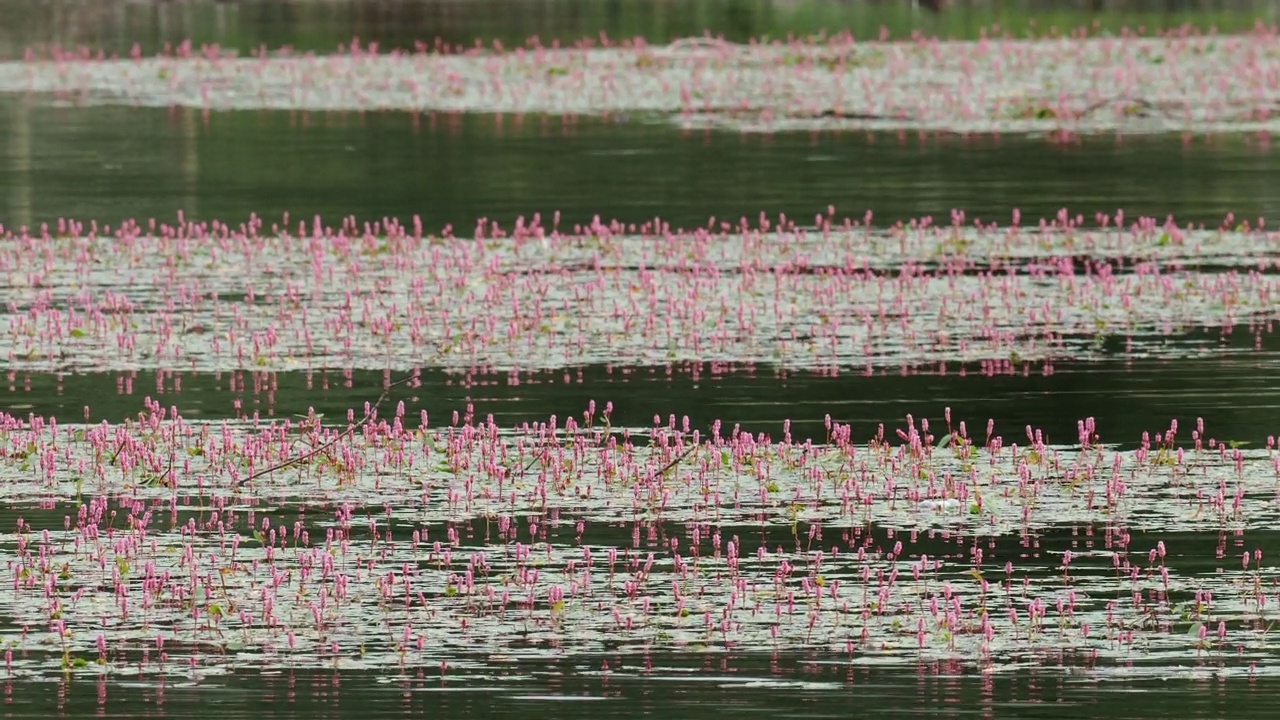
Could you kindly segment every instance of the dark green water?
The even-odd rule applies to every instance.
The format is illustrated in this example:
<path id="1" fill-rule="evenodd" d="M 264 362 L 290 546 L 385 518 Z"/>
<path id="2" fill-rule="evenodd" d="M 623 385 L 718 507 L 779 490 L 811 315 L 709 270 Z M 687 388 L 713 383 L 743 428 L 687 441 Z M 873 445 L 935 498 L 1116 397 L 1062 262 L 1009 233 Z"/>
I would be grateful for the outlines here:
<path id="1" fill-rule="evenodd" d="M 868 377 L 857 370 L 832 377 L 805 372 L 781 374 L 768 367 L 695 375 L 687 368 L 610 369 L 594 367 L 530 375 L 514 386 L 503 376 L 472 378 L 426 370 L 419 387 L 399 386 L 388 393 L 387 412 L 402 400 L 408 408 L 427 411 L 434 425 L 446 425 L 453 411 L 472 406 L 478 418 L 491 414 L 503 427 L 580 414 L 590 400 L 614 402 L 618 426 L 649 427 L 654 416 L 688 416 L 693 427 L 708 428 L 714 420 L 781 439 L 784 420 L 790 419 L 793 437 L 825 440 L 824 417 L 852 426 L 856 438 L 871 438 L 879 424 L 897 428 L 908 413 L 941 426 L 945 407 L 952 408 L 953 420 L 977 429 L 994 419 L 998 433 L 1015 442 L 1023 440 L 1027 424 L 1043 430 L 1051 442 L 1074 442 L 1077 420 L 1094 416 L 1104 442 L 1133 445 L 1144 431 L 1161 432 L 1173 418 L 1187 426 L 1201 416 L 1215 438 L 1261 444 L 1280 424 L 1280 356 L 1271 351 L 1189 360 L 1124 360 L 1057 364 L 1047 376 L 1037 364 L 1014 373 L 985 376 L 975 369 L 962 376 L 954 365 L 949 373 L 889 370 Z M 313 373 L 230 373 L 220 376 L 181 373 L 160 378 L 154 373 L 16 376 L 0 409 L 21 416 L 31 413 L 81 421 L 87 405 L 92 423 L 137 415 L 150 397 L 192 418 L 250 417 L 283 418 L 315 411 L 337 419 L 376 396 L 386 377 L 385 373 L 322 371 Z"/>
<path id="2" fill-rule="evenodd" d="M 200 116 L 199 112 L 120 108 L 51 108 L 35 100 L 0 98 L 0 131 L 9 141 L 0 151 L 0 193 L 7 206 L 6 223 L 12 226 L 52 221 L 61 216 L 112 222 L 131 217 L 172 219 L 180 209 L 190 217 L 243 221 L 251 211 L 265 218 L 356 215 L 361 220 L 420 215 L 426 228 L 469 228 L 482 216 L 508 224 L 518 216 L 561 211 L 566 222 L 590 222 L 593 215 L 635 223 L 660 216 L 674 226 L 699 227 L 711 216 L 736 219 L 766 213 L 805 219 L 833 204 L 841 214 L 859 216 L 871 208 L 880 224 L 929 215 L 945 219 L 953 208 L 965 209 L 970 217 L 1007 222 L 1013 207 L 1029 218 L 1053 217 L 1062 206 L 1086 215 L 1114 210 L 1216 224 L 1229 210 L 1241 217 L 1273 216 L 1280 212 L 1280 166 L 1270 148 L 1253 137 L 1182 137 L 1089 138 L 1065 147 L 1041 139 L 844 133 L 764 135 L 679 131 L 665 124 L 554 118 L 496 119 L 485 116 L 233 113 Z"/>
<path id="3" fill-rule="evenodd" d="M 543 40 L 575 41 L 604 33 L 611 38 L 643 37 L 655 43 L 709 32 L 733 40 L 851 30 L 859 39 L 878 36 L 883 28 L 894 37 L 905 37 L 916 31 L 946 38 L 973 38 L 986 28 L 1013 34 L 1065 32 L 1084 26 L 1110 30 L 1123 28 L 1156 30 L 1189 24 L 1229 32 L 1250 29 L 1257 19 L 1273 22 L 1280 18 L 1276 4 L 1268 0 L 1091 0 L 1068 3 L 1040 0 L 980 2 L 957 0 L 946 13 L 932 14 L 902 0 L 843 2 L 748 0 L 557 0 L 530 2 L 519 0 L 437 0 L 422 2 L 382 0 L 315 2 L 310 1 L 153 3 L 113 0 L 93 4 L 62 0 L 38 3 L 4 0 L 6 23 L 0 30 L 0 55 L 20 55 L 26 47 L 85 46 L 123 54 L 137 41 L 145 51 L 188 40 L 244 49 L 287 44 L 300 49 L 327 51 L 355 36 L 391 47 L 438 39 L 456 46 L 498 40 L 510 48 L 536 35 Z"/>
<path id="4" fill-rule="evenodd" d="M 809 659 L 745 655 L 733 657 L 688 655 L 652 658 L 652 665 L 594 657 L 591 662 L 511 663 L 473 679 L 463 672 L 442 681 L 437 672 L 385 682 L 371 676 L 292 672 L 284 668 L 276 675 L 226 676 L 195 685 L 171 678 L 165 683 L 134 683 L 124 687 L 88 682 L 54 683 L 21 697 L 18 688 L 5 710 L 32 716 L 124 717 L 112 708 L 137 708 L 129 717 L 183 717 L 195 704 L 201 705 L 200 717 L 348 718 L 353 717 L 415 718 L 420 717 L 514 718 L 545 717 L 635 718 L 640 717 L 689 718 L 731 717 L 846 718 L 851 716 L 956 718 L 1169 717 L 1262 717 L 1274 711 L 1275 681 L 1224 683 L 1216 679 L 1177 682 L 1159 680 L 1103 683 L 1027 669 L 1015 673 L 978 676 L 941 662 L 925 665 L 910 674 L 839 666 Z"/>
<path id="5" fill-rule="evenodd" d="M 237 221 L 248 216 L 421 217 L 428 228 L 560 211 L 568 222 L 588 222 L 593 215 L 633 222 L 658 216 L 683 227 L 766 212 L 802 218 L 832 205 L 853 216 L 872 208 L 879 223 L 964 209 L 970 216 L 1003 221 L 1015 207 L 1027 218 L 1115 210 L 1215 224 L 1229 211 L 1241 217 L 1280 216 L 1280 165 L 1265 139 L 1253 137 L 1100 137 L 1060 146 L 1042 138 L 843 134 L 748 135 L 678 131 L 669 125 L 616 120 L 370 114 L 200 113 L 143 109 L 54 107 L 42 98 L 2 97 L 0 109 L 0 222 L 10 228 L 70 217 L 104 222 L 176 215 Z M 4 717 L 544 717 L 1025 717 L 1266 717 L 1275 710 L 1275 679 L 1106 682 L 1039 668 L 1063 661 L 1050 657 L 986 675 L 931 662 L 910 670 L 850 666 L 836 658 L 743 652 L 619 658 L 566 657 L 556 663 L 484 662 L 479 669 L 409 668 L 404 674 L 306 673 L 209 677 L 190 683 L 182 677 L 5 685 Z M 1012 439 L 1028 424 L 1046 429 L 1049 441 L 1074 441 L 1076 420 L 1096 416 L 1104 441 L 1131 444 L 1144 432 L 1203 417 L 1218 438 L 1260 443 L 1280 425 L 1280 340 L 1240 332 L 1225 339 L 1205 332 L 1202 358 L 1165 360 L 1125 357 L 1118 338 L 1113 360 L 1019 367 L 1014 375 L 916 371 L 782 376 L 767 367 L 691 375 L 689 368 L 575 368 L 528 377 L 520 384 L 426 371 L 421 387 L 399 387 L 390 397 L 441 418 L 470 404 L 505 425 L 580 412 L 588 400 L 615 402 L 618 424 L 648 425 L 654 415 L 688 415 L 696 427 L 717 419 L 776 435 L 789 417 L 798 436 L 822 438 L 824 415 L 852 424 L 856 439 L 912 415 L 939 419 L 945 406 L 979 428 L 989 417 Z M 472 2 L 35 3 L 3 0 L 0 5 L 0 55 L 19 56 L 25 46 L 82 45 L 123 53 L 136 41 L 149 50 L 187 38 L 246 50 L 262 44 L 328 50 L 354 35 L 405 47 L 417 39 L 469 44 L 476 36 L 512 45 L 532 35 L 570 40 L 600 32 L 662 41 L 708 30 L 735 40 L 850 27 L 860 37 L 916 31 L 968 38 L 996 22 L 1012 32 L 1084 25 L 1241 29 L 1275 16 L 1276 3 L 1130 2 L 1099 16 L 1050 2 L 976 3 L 934 17 L 902 2 L 487 0 Z M 293 415 L 313 408 L 336 416 L 377 396 L 385 375 L 336 371 L 265 376 L 200 376 L 149 375 L 15 375 L 0 387 L 0 410 L 78 419 L 115 420 L 137 413 L 149 395 L 193 418 Z M 1250 535 L 1250 546 L 1276 546 L 1274 530 Z"/>

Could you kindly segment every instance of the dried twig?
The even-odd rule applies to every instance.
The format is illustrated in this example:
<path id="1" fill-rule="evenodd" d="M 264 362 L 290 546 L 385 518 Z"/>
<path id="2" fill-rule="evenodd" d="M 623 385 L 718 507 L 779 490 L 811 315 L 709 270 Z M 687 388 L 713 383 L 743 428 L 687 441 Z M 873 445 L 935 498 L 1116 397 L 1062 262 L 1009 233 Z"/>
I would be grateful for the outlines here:
<path id="1" fill-rule="evenodd" d="M 1131 106 L 1140 108 L 1146 110 L 1153 111 L 1162 115 L 1167 115 L 1164 109 L 1152 102 L 1139 98 L 1133 98 L 1122 94 L 1111 98 L 1097 101 L 1087 106 L 1075 114 L 1075 119 L 1080 119 L 1102 108 L 1116 103 L 1121 101 L 1125 101 Z"/>
<path id="2" fill-rule="evenodd" d="M 279 463 L 260 471 L 254 473 L 236 482 L 237 487 L 265 475 L 306 461 L 331 447 L 343 439 L 351 435 L 370 421 L 381 404 L 386 401 L 392 389 L 404 384 L 412 379 L 414 375 L 408 375 L 388 385 L 377 399 L 370 407 L 362 419 L 343 432 L 326 442 L 301 455 Z"/>
<path id="3" fill-rule="evenodd" d="M 648 477 L 646 481 L 647 482 L 662 476 L 666 472 L 674 467 L 690 455 L 694 451 L 701 445 L 696 444 L 692 444 L 682 453 L 674 458 L 659 470 Z"/>
<path id="4" fill-rule="evenodd" d="M 649 475 L 644 482 L 648 482 L 659 477 L 689 456 L 699 445 L 691 444 L 686 450 L 666 464 L 659 470 Z M 540 459 L 545 456 L 549 448 L 543 448 L 541 453 L 535 455 L 523 469 L 520 478 L 527 474 Z M 606 432 L 602 435 L 598 444 L 601 448 L 604 446 L 611 434 L 607 429 Z"/>

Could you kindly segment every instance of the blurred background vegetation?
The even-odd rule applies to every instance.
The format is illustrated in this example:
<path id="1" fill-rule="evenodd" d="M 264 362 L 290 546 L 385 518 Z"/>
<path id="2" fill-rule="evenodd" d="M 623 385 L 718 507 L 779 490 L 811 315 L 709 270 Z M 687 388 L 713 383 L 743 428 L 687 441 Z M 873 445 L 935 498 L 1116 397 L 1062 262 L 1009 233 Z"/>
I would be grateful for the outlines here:
<path id="1" fill-rule="evenodd" d="M 1053 32 L 1094 24 L 1098 30 L 1142 27 L 1149 31 L 1190 23 L 1232 32 L 1252 27 L 1255 21 L 1274 22 L 1280 15 L 1277 0 L 951 0 L 946 11 L 932 14 L 911 0 L 249 0 L 241 2 L 216 2 L 209 0 L 0 0 L 0 56 L 20 55 L 27 47 L 86 45 L 122 53 L 139 41 L 147 52 L 187 39 L 241 49 L 288 44 L 297 48 L 327 51 L 355 36 L 380 41 L 382 47 L 411 47 L 415 39 L 469 45 L 476 39 L 498 40 L 509 46 L 538 35 L 544 42 L 596 37 L 602 32 L 613 38 L 641 36 L 655 43 L 708 31 L 731 40 L 850 30 L 859 38 L 877 37 L 883 27 L 898 38 L 917 30 L 942 37 L 969 38 L 994 25 L 1015 34 Z"/>

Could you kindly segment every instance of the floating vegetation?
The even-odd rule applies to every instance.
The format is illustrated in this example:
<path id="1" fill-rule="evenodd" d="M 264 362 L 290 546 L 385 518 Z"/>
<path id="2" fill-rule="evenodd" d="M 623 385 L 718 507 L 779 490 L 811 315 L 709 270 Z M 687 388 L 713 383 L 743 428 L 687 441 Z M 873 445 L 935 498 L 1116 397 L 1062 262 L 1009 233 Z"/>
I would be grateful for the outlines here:
<path id="1" fill-rule="evenodd" d="M 116 59 L 86 50 L 0 64 L 0 92 L 50 94 L 76 103 L 190 107 L 207 109 L 364 110 L 568 114 L 644 113 L 673 118 L 684 124 L 766 132 L 809 128 L 896 129 L 966 132 L 1216 132 L 1271 131 L 1278 127 L 1274 114 L 1280 95 L 1272 79 L 1280 67 L 1280 42 L 1274 29 L 1260 28 L 1251 34 L 1234 36 L 1180 32 L 1157 37 L 1089 37 L 1086 31 L 1067 37 L 1022 40 L 991 38 L 978 41 L 856 41 L 847 35 L 818 39 L 737 44 L 699 38 L 656 47 L 637 39 L 614 44 L 585 41 L 572 47 L 545 47 L 533 41 L 516 50 L 474 48 L 449 54 L 419 43 L 415 50 L 380 53 L 376 44 L 326 56 L 279 51 L 242 58 L 215 45 L 194 48 L 188 41 L 169 54 L 144 58 L 136 47 L 131 59 Z"/>
<path id="2" fill-rule="evenodd" d="M 330 227 L 314 222 L 185 223 L 169 226 L 131 221 L 114 228 L 65 221 L 34 231 L 7 232 L 0 254 L 0 351 L 11 371 L 303 369 L 328 367 L 406 370 L 421 367 L 509 372 L 602 364 L 655 366 L 692 362 L 765 363 L 786 369 L 854 369 L 974 363 L 993 368 L 1050 367 L 1054 359 L 1102 357 L 1106 338 L 1123 338 L 1132 353 L 1177 356 L 1190 351 L 1175 336 L 1205 327 L 1265 334 L 1275 321 L 1280 287 L 1271 258 L 1276 235 L 1229 218 L 1220 229 L 1181 227 L 1172 222 L 1099 215 L 1094 227 L 1066 214 L 1030 227 L 970 221 L 959 211 L 943 226 L 925 218 L 885 229 L 871 228 L 871 218 L 838 220 L 832 207 L 803 226 L 786 217 L 710 221 L 705 228 L 675 231 L 659 220 L 638 225 L 599 221 L 569 228 L 536 216 L 507 228 L 485 221 L 460 238 L 448 227 L 438 236 L 391 221 Z"/>
<path id="3" fill-rule="evenodd" d="M 147 411 L 119 425 L 67 426 L 53 419 L 0 417 L 0 484 L 14 527 L 0 538 L 10 579 L 0 598 L 6 673 L 195 674 L 265 666 L 358 668 L 443 667 L 492 654 L 522 658 L 663 651 L 806 650 L 851 663 L 904 664 L 939 658 L 990 669 L 1070 655 L 1095 673 L 1126 672 L 1145 661 L 1187 663 L 1239 672 L 1274 671 L 1268 635 L 1278 617 L 1277 572 L 1255 548 L 1230 548 L 1229 536 L 1276 524 L 1280 453 L 1273 437 L 1256 450 L 1214 440 L 1200 422 L 1187 434 L 1174 423 L 1127 451 L 1100 444 L 1092 419 L 1081 421 L 1075 445 L 1052 445 L 1029 426 L 1016 443 L 988 427 L 931 429 L 923 420 L 855 442 L 846 426 L 830 422 L 828 443 L 794 443 L 714 425 L 704 433 L 673 417 L 647 428 L 611 427 L 612 408 L 591 406 L 579 417 L 505 429 L 466 413 L 440 425 L 400 405 L 383 418 L 374 403 L 344 428 L 324 427 L 317 418 L 261 424 L 192 424 L 153 402 Z M 1213 574 L 1180 566 L 1190 551 L 1175 540 L 1180 532 L 1216 535 L 1221 567 Z M 1031 555 L 1017 564 L 986 559 L 1012 543 Z M 1135 537 L 1157 529 L 1165 539 L 1145 545 Z M 1070 541 L 1041 548 L 1065 530 Z"/>

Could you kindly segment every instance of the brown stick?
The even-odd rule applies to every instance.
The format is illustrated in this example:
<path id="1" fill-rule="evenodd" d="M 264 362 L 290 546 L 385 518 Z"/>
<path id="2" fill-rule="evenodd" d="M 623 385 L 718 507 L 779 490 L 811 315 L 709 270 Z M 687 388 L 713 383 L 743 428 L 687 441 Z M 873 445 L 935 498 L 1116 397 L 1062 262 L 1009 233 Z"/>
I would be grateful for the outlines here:
<path id="1" fill-rule="evenodd" d="M 647 476 L 644 482 L 646 483 L 659 477 L 682 461 L 695 451 L 700 445 L 691 444 L 686 450 L 669 462 L 659 470 Z M 540 458 L 536 456 L 522 469 L 521 478 L 535 465 Z M 600 446 L 603 446 L 607 439 L 610 435 L 606 433 L 601 439 Z"/>
<path id="2" fill-rule="evenodd" d="M 1144 110 L 1148 110 L 1168 116 L 1164 109 L 1149 101 L 1139 98 L 1133 98 L 1122 94 L 1114 97 L 1094 102 L 1075 114 L 1075 119 L 1080 119 L 1108 105 L 1114 104 L 1122 101 L 1126 101 L 1131 105 Z"/>
<path id="3" fill-rule="evenodd" d="M 318 446 L 304 454 L 276 464 L 235 482 L 235 486 L 243 485 L 257 478 L 271 473 L 303 462 L 331 447 L 341 440 L 349 436 L 367 424 L 379 407 L 388 397 L 392 389 L 405 383 L 413 378 L 412 373 L 388 385 L 361 420 L 329 441 Z"/>
<path id="4" fill-rule="evenodd" d="M 656 472 L 649 475 L 645 482 L 648 482 L 661 476 L 666 472 L 677 465 L 691 454 L 701 445 L 692 443 L 685 451 L 677 456 Z"/>

